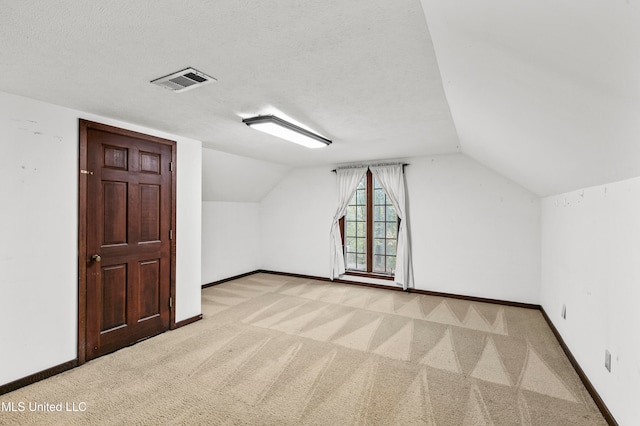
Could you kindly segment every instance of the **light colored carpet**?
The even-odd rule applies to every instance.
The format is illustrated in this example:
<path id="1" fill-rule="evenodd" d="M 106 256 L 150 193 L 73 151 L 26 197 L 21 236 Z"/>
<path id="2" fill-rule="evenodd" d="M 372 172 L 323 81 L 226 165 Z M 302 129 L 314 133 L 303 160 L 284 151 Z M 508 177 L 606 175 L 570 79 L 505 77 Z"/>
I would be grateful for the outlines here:
<path id="1" fill-rule="evenodd" d="M 350 425 L 354 424 L 395 425 L 602 425 L 606 424 L 539 311 L 265 274 L 256 274 L 203 290 L 203 320 L 98 359 L 67 372 L 0 397 L 3 407 L 24 405 L 25 412 L 0 412 L 0 424 L 145 424 Z M 85 412 L 30 412 L 36 403 L 74 404 Z"/>

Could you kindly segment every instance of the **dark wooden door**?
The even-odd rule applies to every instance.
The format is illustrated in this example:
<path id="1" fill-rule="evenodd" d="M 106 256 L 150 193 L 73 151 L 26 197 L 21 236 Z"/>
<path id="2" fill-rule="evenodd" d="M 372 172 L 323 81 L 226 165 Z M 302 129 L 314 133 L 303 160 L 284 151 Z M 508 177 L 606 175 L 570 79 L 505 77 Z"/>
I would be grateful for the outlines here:
<path id="1" fill-rule="evenodd" d="M 80 170 L 86 177 L 86 360 L 105 354 L 167 330 L 170 324 L 171 271 L 172 265 L 171 251 L 172 225 L 172 145 L 159 143 L 131 132 L 114 132 L 106 126 L 90 126 L 84 130 L 86 137 L 86 170 Z"/>

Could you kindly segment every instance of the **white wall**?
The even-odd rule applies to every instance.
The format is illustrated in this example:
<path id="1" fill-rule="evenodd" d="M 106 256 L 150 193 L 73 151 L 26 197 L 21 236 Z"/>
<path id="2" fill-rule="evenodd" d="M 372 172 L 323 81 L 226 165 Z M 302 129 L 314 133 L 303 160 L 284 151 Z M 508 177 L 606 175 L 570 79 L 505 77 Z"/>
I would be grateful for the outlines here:
<path id="1" fill-rule="evenodd" d="M 213 202 L 203 201 L 202 228 L 202 283 L 206 284 L 245 273 L 260 269 L 260 204 L 255 202 Z"/>
<path id="2" fill-rule="evenodd" d="M 542 272 L 541 303 L 577 360 L 618 422 L 625 425 L 636 424 L 640 416 L 640 323 L 640 184 L 640 177 L 629 180 L 549 197 L 542 200 Z M 605 349 L 612 353 L 612 370 L 610 374 L 604 367 Z M 566 321 L 560 316 L 563 303 L 566 305 Z"/>
<path id="3" fill-rule="evenodd" d="M 200 285 L 201 143 L 125 123 L 0 92 L 0 133 L 4 150 L 0 158 L 0 220 L 4 227 L 0 248 L 0 323 L 5 325 L 0 336 L 0 385 L 77 358 L 77 308 L 78 268 L 77 264 L 78 228 L 78 119 L 83 118 L 176 140 L 178 144 L 178 230 L 176 321 L 200 314 Z"/>
<path id="4" fill-rule="evenodd" d="M 206 284 L 260 269 L 260 201 L 292 168 L 288 166 L 254 159 L 209 149 L 202 149 L 202 272 L 201 283 Z"/>
<path id="5" fill-rule="evenodd" d="M 411 158 L 406 171 L 412 237 L 415 288 L 421 289 L 531 303 L 538 303 L 540 271 L 540 202 L 537 196 L 463 155 Z M 330 172 L 330 167 L 295 169 L 264 198 L 261 204 L 262 269 L 329 277 L 329 231 L 336 200 L 335 175 Z"/>
<path id="6" fill-rule="evenodd" d="M 464 155 L 449 155 L 427 158 L 411 159 L 406 171 L 408 198 L 410 205 L 410 223 L 412 236 L 413 262 L 417 288 L 449 293 L 529 303 L 538 303 L 540 276 L 540 198 Z"/>
<path id="7" fill-rule="evenodd" d="M 202 205 L 201 196 L 202 174 L 202 150 L 200 141 L 169 135 L 165 135 L 167 139 L 177 140 L 177 197 L 176 268 L 176 303 L 175 318 L 176 322 L 196 316 L 201 313 L 201 264 L 202 256 L 201 249 Z M 141 129 L 137 131 L 150 134 L 159 133 L 148 129 Z"/>
<path id="8" fill-rule="evenodd" d="M 336 199 L 335 186 L 335 174 L 331 173 L 331 167 L 312 167 L 308 168 L 293 169 L 262 201 L 260 213 L 262 269 L 324 277 L 329 277 L 329 233 Z"/>

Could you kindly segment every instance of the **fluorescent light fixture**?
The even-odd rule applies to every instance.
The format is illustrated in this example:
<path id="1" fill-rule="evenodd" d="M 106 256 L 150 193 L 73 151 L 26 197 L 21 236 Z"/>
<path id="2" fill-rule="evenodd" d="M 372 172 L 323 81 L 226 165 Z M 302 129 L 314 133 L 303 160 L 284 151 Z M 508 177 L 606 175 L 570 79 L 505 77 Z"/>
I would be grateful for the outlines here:
<path id="1" fill-rule="evenodd" d="M 242 121 L 249 126 L 261 131 L 287 140 L 304 146 L 308 148 L 319 148 L 331 145 L 332 141 L 308 130 L 272 115 L 264 115 L 243 119 Z"/>

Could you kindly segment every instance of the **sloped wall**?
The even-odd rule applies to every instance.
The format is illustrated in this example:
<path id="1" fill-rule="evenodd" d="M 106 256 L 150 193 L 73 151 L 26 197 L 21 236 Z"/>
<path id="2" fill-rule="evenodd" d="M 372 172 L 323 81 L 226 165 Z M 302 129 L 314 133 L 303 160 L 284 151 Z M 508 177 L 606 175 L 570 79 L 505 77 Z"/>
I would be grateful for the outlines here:
<path id="1" fill-rule="evenodd" d="M 568 0 L 560 2 L 531 0 L 514 2 L 491 0 L 480 2 L 473 0 L 420 0 L 433 42 L 445 92 L 463 153 L 517 182 L 541 196 L 545 196 L 640 176 L 640 119 L 640 57 L 637 52 L 640 44 L 640 6 L 637 1 L 594 1 Z"/>
<path id="2" fill-rule="evenodd" d="M 270 162 L 258 160 L 246 157 L 205 148 L 202 152 L 202 200 L 210 202 L 259 202 L 293 167 Z"/>

